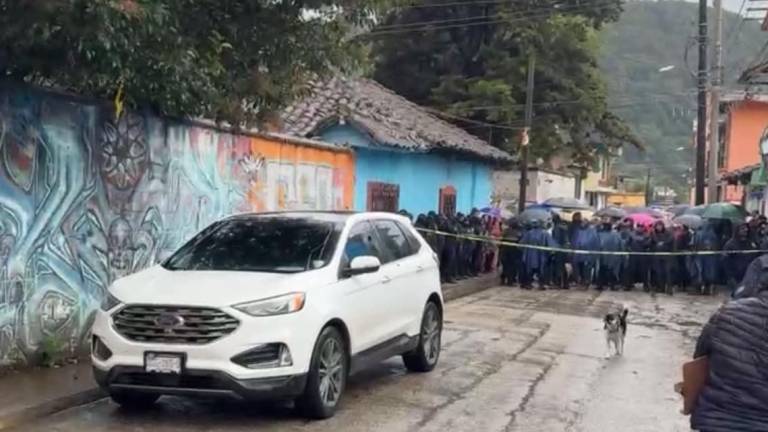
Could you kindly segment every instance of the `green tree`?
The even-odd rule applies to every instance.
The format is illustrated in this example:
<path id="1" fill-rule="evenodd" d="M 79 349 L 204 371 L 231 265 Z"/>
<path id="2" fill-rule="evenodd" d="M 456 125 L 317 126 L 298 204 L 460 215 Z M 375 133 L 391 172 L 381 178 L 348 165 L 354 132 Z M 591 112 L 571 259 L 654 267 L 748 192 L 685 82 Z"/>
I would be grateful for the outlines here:
<path id="1" fill-rule="evenodd" d="M 388 17 L 384 24 L 371 33 L 376 61 L 375 79 L 418 103 L 428 105 L 452 115 L 455 122 L 474 134 L 486 137 L 498 147 L 513 151 L 519 140 L 519 127 L 523 120 L 528 56 L 536 54 L 535 117 L 531 138 L 533 156 L 546 157 L 568 146 L 576 160 L 591 161 L 597 149 L 596 143 L 616 146 L 628 142 L 639 144 L 621 119 L 607 109 L 605 87 L 597 64 L 598 30 L 604 23 L 616 20 L 621 12 L 621 1 L 604 2 L 591 6 L 574 2 L 493 2 L 479 0 L 448 7 L 435 0 L 423 0 Z M 486 123 L 509 125 L 503 128 L 489 127 Z"/>
<path id="2" fill-rule="evenodd" d="M 0 0 L 0 76 L 102 98 L 112 98 L 121 88 L 128 106 L 149 106 L 164 114 L 208 117 L 238 125 L 279 108 L 294 95 L 302 81 L 310 75 L 326 73 L 331 67 L 351 67 L 360 59 L 360 44 L 346 37 L 353 28 L 366 25 L 381 5 L 379 0 L 295 0 L 289 1 L 243 0 Z"/>

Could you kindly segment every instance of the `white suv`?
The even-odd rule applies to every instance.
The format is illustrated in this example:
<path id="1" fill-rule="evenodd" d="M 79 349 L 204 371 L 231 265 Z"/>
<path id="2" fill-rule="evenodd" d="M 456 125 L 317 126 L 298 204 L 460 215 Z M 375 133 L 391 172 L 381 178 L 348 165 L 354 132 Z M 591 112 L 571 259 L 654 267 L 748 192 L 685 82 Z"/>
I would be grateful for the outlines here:
<path id="1" fill-rule="evenodd" d="M 232 396 L 248 399 L 294 399 L 298 408 L 311 418 L 326 418 L 333 415 L 349 374 L 387 358 L 401 354 L 408 369 L 423 372 L 433 370 L 439 358 L 442 327 L 443 305 L 436 255 L 405 217 L 386 213 L 297 212 L 242 215 L 219 221 L 202 231 L 162 264 L 114 282 L 96 318 L 92 333 L 92 360 L 96 380 L 121 406 L 138 407 L 154 403 L 161 395 Z"/>

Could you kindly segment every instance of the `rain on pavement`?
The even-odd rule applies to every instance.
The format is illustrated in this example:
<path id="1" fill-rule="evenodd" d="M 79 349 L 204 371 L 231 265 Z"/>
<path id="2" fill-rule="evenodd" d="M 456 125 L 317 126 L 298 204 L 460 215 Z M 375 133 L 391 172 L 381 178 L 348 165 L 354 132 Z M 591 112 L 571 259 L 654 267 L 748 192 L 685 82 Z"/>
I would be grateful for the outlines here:
<path id="1" fill-rule="evenodd" d="M 442 431 L 503 432 L 526 431 L 689 431 L 686 418 L 680 414 L 681 400 L 672 390 L 679 377 L 681 364 L 690 356 L 701 326 L 720 303 L 720 298 L 679 295 L 672 297 L 637 292 L 553 291 L 523 291 L 516 288 L 497 287 L 447 304 L 442 356 L 437 369 L 430 374 L 408 374 L 397 358 L 352 378 L 337 415 L 328 421 L 309 422 L 295 415 L 289 406 L 222 401 L 195 401 L 179 398 L 163 398 L 154 409 L 143 412 L 128 412 L 105 400 L 67 411 L 18 428 L 30 432 L 150 431 L 155 432 L 194 431 L 226 432 L 245 431 Z M 618 309 L 624 303 L 630 310 L 625 356 L 606 360 L 601 315 Z"/>

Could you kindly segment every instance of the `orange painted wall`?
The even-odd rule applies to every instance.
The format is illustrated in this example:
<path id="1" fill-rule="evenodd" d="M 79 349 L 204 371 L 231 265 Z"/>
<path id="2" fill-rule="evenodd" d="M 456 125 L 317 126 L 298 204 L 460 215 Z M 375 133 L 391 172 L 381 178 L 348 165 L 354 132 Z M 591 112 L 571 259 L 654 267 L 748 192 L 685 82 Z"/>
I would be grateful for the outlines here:
<path id="1" fill-rule="evenodd" d="M 729 171 L 760 163 L 759 140 L 768 123 L 768 103 L 747 101 L 731 104 L 727 130 L 727 157 L 724 171 Z"/>
<path id="2" fill-rule="evenodd" d="M 250 154 L 246 164 L 251 166 L 255 174 L 251 180 L 248 199 L 254 211 L 292 210 L 352 210 L 355 156 L 350 152 L 304 146 L 269 138 L 253 137 L 250 140 Z"/>

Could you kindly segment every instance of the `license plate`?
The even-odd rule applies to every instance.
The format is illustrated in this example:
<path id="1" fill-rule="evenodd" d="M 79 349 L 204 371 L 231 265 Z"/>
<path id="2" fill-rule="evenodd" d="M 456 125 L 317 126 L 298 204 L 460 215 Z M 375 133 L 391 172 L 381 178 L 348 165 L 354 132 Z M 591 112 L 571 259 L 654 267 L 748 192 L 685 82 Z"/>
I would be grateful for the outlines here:
<path id="1" fill-rule="evenodd" d="M 145 353 L 145 371 L 149 373 L 177 374 L 181 374 L 182 370 L 182 356 L 173 354 L 149 353 Z"/>

